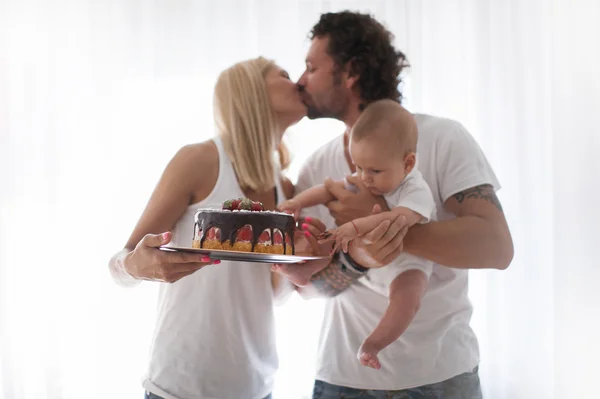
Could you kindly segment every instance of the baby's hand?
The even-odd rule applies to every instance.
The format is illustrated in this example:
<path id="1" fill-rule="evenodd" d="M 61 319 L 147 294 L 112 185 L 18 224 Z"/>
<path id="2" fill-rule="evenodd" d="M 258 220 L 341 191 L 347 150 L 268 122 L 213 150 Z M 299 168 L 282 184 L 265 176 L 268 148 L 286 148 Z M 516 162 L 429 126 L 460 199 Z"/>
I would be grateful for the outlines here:
<path id="1" fill-rule="evenodd" d="M 348 247 L 350 242 L 359 235 L 357 230 L 355 226 L 352 222 L 348 222 L 337 228 L 333 233 L 333 235 L 336 241 L 334 251 L 339 249 L 341 247 L 344 252 L 348 252 Z"/>
<path id="2" fill-rule="evenodd" d="M 300 214 L 300 212 L 302 209 L 301 205 L 296 200 L 292 199 L 285 201 L 277 207 L 282 212 L 284 212 L 293 214 L 296 219 L 298 219 Z"/>

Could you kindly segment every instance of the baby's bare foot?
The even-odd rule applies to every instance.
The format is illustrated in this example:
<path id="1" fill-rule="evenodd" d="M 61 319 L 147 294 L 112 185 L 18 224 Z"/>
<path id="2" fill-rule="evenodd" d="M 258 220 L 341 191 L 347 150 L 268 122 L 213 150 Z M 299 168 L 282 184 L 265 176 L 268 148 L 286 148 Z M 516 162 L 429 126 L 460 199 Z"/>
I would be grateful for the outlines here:
<path id="1" fill-rule="evenodd" d="M 382 367 L 377 355 L 379 351 L 376 350 L 368 344 L 364 343 L 359 350 L 358 357 L 359 360 L 362 365 L 368 367 L 378 370 Z"/>

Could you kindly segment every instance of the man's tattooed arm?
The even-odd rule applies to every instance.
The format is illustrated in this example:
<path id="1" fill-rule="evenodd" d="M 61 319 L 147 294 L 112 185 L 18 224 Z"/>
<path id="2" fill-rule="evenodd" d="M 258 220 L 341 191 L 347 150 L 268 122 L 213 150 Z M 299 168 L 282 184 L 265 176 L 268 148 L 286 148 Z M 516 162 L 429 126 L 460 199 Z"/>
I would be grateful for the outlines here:
<path id="1" fill-rule="evenodd" d="M 321 297 L 334 297 L 346 290 L 351 285 L 355 283 L 358 279 L 366 274 L 367 270 L 354 263 L 348 254 L 337 253 L 330 264 L 324 269 L 312 276 L 310 285 L 309 285 L 298 290 L 303 296 L 308 297 L 318 296 Z"/>
<path id="2" fill-rule="evenodd" d="M 512 261 L 513 255 L 513 245 L 511 235 L 500 203 L 491 185 L 485 184 L 470 188 L 449 197 L 444 204 L 445 209 L 454 214 L 457 218 L 413 226 L 404 239 L 404 251 L 431 260 L 441 265 L 456 268 L 483 268 L 506 269 Z"/>
<path id="3" fill-rule="evenodd" d="M 482 199 L 490 202 L 491 203 L 502 212 L 503 210 L 499 200 L 498 199 L 492 186 L 488 184 L 478 186 L 474 187 L 455 194 L 454 197 L 459 204 L 462 204 L 465 200 L 470 199 Z"/>

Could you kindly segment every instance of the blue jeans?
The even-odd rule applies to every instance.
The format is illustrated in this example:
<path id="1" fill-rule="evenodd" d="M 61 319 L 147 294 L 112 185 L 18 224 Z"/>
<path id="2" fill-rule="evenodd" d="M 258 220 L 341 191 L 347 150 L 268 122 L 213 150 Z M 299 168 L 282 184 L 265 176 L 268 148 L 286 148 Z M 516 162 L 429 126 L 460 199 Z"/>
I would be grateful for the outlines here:
<path id="1" fill-rule="evenodd" d="M 144 399 L 165 399 L 163 398 L 151 393 L 151 392 L 146 391 Z M 272 399 L 272 397 L 270 393 L 268 396 L 263 399 Z"/>
<path id="2" fill-rule="evenodd" d="M 316 380 L 313 391 L 313 399 L 338 399 L 342 398 L 349 399 L 482 399 L 482 395 L 477 367 L 471 372 L 467 372 L 441 382 L 414 388 L 393 391 L 357 389 L 339 386 Z"/>

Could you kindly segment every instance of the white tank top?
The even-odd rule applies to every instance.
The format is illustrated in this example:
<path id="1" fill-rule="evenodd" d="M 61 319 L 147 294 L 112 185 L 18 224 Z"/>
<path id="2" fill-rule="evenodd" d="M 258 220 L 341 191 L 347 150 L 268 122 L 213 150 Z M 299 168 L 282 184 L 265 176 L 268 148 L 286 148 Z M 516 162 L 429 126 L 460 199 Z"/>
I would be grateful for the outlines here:
<path id="1" fill-rule="evenodd" d="M 263 398 L 271 393 L 278 362 L 276 349 L 272 290 L 270 268 L 268 264 L 224 261 L 220 264 L 207 267 L 172 284 L 160 284 L 156 324 L 150 355 L 150 364 L 142 386 L 147 390 L 167 399 L 254 399 Z M 205 200 L 189 206 L 173 230 L 173 239 L 170 245 L 191 247 L 193 235 L 193 215 L 199 207 L 222 204 L 223 200 L 245 196 L 238 184 L 231 162 L 224 149 L 220 138 L 215 138 L 219 156 L 219 174 L 214 189 Z M 278 201 L 284 201 L 285 197 L 280 185 L 279 174 L 276 169 L 276 187 Z"/>

